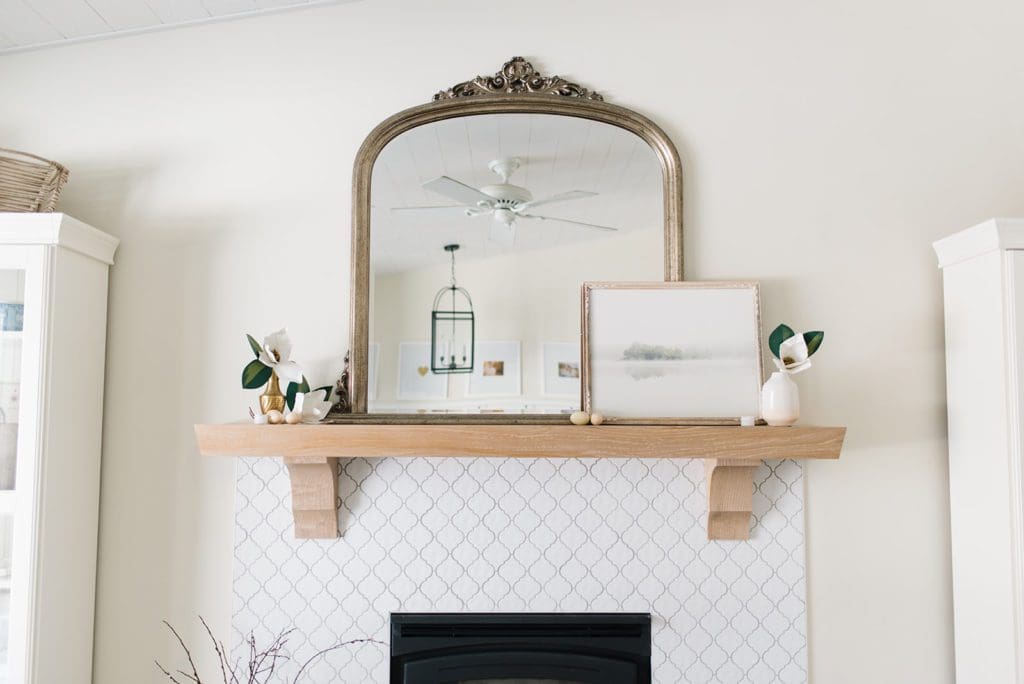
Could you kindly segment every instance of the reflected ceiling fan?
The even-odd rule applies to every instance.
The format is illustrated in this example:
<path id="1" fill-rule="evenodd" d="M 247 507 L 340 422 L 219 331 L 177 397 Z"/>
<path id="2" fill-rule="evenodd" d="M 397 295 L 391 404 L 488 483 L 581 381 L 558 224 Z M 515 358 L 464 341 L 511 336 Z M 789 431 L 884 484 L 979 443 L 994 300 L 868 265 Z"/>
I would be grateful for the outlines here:
<path id="1" fill-rule="evenodd" d="M 461 203 L 457 205 L 397 207 L 393 208 L 394 212 L 426 212 L 458 210 L 471 217 L 491 215 L 494 219 L 489 236 L 491 240 L 500 244 L 511 245 L 515 238 L 515 224 L 519 219 L 561 222 L 588 229 L 617 232 L 618 228 L 530 213 L 534 208 L 542 205 L 597 196 L 594 192 L 575 190 L 538 199 L 526 188 L 509 183 L 509 179 L 522 163 L 517 157 L 494 160 L 487 167 L 501 179 L 500 183 L 476 188 L 447 176 L 442 176 L 424 183 L 421 187 Z"/>

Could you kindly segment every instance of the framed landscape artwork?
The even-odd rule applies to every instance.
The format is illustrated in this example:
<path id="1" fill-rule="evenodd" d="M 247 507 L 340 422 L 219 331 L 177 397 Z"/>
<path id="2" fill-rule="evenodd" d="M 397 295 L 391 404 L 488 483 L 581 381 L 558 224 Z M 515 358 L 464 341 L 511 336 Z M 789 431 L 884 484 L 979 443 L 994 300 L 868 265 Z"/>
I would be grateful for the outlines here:
<path id="1" fill-rule="evenodd" d="M 616 283 L 590 282 L 583 285 L 583 361 L 581 369 L 584 411 L 603 413 L 611 423 L 658 419 L 680 419 L 715 422 L 759 415 L 759 393 L 763 379 L 758 284 L 754 282 L 690 282 Z"/>

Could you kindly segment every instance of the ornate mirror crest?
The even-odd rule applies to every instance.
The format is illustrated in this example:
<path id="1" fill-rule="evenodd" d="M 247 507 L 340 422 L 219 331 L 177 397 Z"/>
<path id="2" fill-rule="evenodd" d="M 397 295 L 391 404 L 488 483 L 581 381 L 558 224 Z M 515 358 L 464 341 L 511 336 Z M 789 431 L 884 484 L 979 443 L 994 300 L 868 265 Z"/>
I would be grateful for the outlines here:
<path id="1" fill-rule="evenodd" d="M 532 64 L 522 57 L 516 56 L 503 65 L 500 71 L 491 76 L 479 76 L 469 81 L 459 83 L 448 89 L 435 94 L 432 100 L 437 101 L 480 95 L 508 95 L 537 94 L 579 98 L 595 101 L 603 101 L 603 96 L 557 76 L 545 77 L 535 70 Z"/>
<path id="2" fill-rule="evenodd" d="M 341 385 L 346 390 L 347 402 L 338 409 L 378 422 L 387 414 L 368 414 L 370 281 L 371 189 L 372 174 L 376 158 L 392 140 L 418 127 L 450 119 L 501 114 L 527 114 L 574 118 L 613 125 L 636 135 L 651 147 L 661 166 L 663 191 L 664 259 L 663 278 L 669 281 L 683 280 L 682 167 L 677 150 L 668 135 L 653 122 L 634 110 L 605 102 L 601 95 L 558 76 L 543 76 L 523 57 L 514 57 L 492 76 L 479 76 L 436 94 L 431 102 L 406 109 L 382 121 L 365 139 L 356 156 L 353 177 L 351 265 L 350 339 L 351 361 Z M 506 423 L 551 420 L 551 416 L 507 413 L 499 415 L 480 414 L 476 422 Z M 421 417 L 424 422 L 471 421 L 472 414 L 428 414 Z M 345 421 L 342 416 L 334 414 L 332 420 Z M 652 272 L 651 279 L 660 275 Z"/>

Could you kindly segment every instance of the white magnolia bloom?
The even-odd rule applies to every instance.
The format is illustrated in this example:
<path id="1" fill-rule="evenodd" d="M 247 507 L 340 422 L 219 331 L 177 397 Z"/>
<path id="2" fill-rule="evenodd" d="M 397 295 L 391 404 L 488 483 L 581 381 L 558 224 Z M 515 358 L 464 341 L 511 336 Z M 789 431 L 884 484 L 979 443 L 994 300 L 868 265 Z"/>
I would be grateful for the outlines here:
<path id="1" fill-rule="evenodd" d="M 316 423 L 324 419 L 332 407 L 332 403 L 327 400 L 328 389 L 320 389 L 305 393 L 300 393 L 296 395 L 293 411 L 300 414 L 302 423 Z"/>
<path id="2" fill-rule="evenodd" d="M 290 382 L 302 383 L 302 371 L 298 364 L 290 360 L 292 345 L 286 329 L 282 329 L 264 337 L 262 348 L 258 358 L 260 362 L 271 368 L 284 383 L 284 388 Z"/>
<path id="3" fill-rule="evenodd" d="M 802 334 L 799 333 L 783 341 L 779 347 L 779 358 L 772 358 L 780 371 L 791 374 L 797 373 L 811 367 L 807 346 Z"/>

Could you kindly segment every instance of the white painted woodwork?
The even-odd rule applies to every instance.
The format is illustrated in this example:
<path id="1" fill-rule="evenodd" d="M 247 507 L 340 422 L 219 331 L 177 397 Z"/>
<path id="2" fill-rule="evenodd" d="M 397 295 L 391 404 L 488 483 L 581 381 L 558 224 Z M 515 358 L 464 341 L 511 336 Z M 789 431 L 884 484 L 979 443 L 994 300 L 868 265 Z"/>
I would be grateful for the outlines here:
<path id="1" fill-rule="evenodd" d="M 111 27 L 88 3 L 81 0 L 32 0 L 30 7 L 49 24 L 54 27 L 66 38 L 70 39 L 99 34 L 110 31 Z"/>
<path id="2" fill-rule="evenodd" d="M 956 667 L 958 682 L 1024 682 L 1024 564 L 1022 536 L 1024 526 L 1021 423 L 1024 419 L 1024 236 L 1024 219 L 993 219 L 934 243 L 943 273 L 945 312 L 950 494 Z"/>
<path id="3" fill-rule="evenodd" d="M 63 214 L 0 214 L 0 270 L 20 269 L 25 275 L 25 309 L 22 351 L 17 480 L 13 497 L 14 523 L 8 683 L 12 684 L 86 684 L 91 681 L 97 544 L 108 274 L 118 240 Z"/>
<path id="4" fill-rule="evenodd" d="M 124 31 L 147 27 L 159 21 L 158 14 L 145 2 L 126 3 L 121 0 L 89 0 L 89 4 L 95 13 L 101 17 L 107 27 L 115 31 Z"/>
<path id="5" fill-rule="evenodd" d="M 142 3 L 138 0 L 14 0 L 0 2 L 0 54 L 87 40 L 107 38 L 134 33 L 171 28 L 183 25 L 239 18 L 281 10 L 348 2 L 354 0 L 146 0 Z"/>
<path id="6" fill-rule="evenodd" d="M 43 44 L 61 40 L 66 37 L 26 4 L 19 2 L 1 2 L 0 7 L 0 40 L 2 44 L 1 50 L 11 50 L 24 45 Z"/>
<path id="7" fill-rule="evenodd" d="M 179 24 L 198 22 L 211 19 L 211 14 L 204 6 L 203 0 L 147 0 L 147 4 L 158 17 L 162 25 L 169 27 Z"/>

